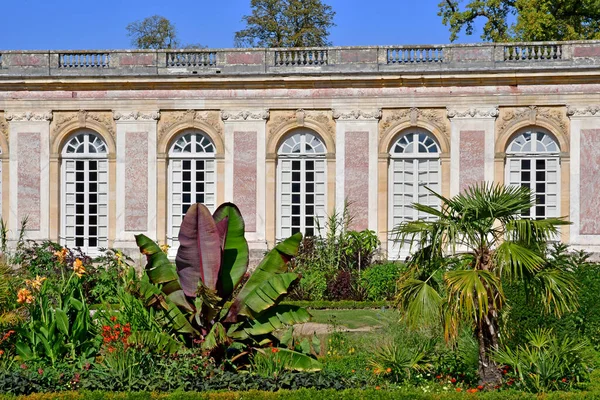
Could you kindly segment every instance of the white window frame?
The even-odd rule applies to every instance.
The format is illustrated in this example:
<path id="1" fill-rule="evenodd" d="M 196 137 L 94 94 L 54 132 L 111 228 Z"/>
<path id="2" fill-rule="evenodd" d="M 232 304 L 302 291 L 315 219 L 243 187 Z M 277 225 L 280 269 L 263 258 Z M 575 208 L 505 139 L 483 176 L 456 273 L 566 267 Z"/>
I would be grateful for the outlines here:
<path id="1" fill-rule="evenodd" d="M 509 142 L 506 149 L 505 172 L 505 181 L 507 185 L 515 185 L 513 182 L 517 181 L 510 176 L 512 172 L 520 175 L 522 171 L 520 166 L 515 170 L 512 169 L 513 161 L 517 161 L 529 160 L 531 165 L 530 170 L 530 188 L 536 197 L 538 195 L 535 184 L 540 183 L 535 176 L 536 170 L 534 166 L 538 160 L 544 160 L 545 164 L 544 173 L 545 171 L 544 212 L 543 218 L 554 217 L 560 217 L 561 209 L 561 167 L 560 146 L 558 141 L 553 134 L 544 129 L 536 127 L 518 131 Z M 546 143 L 541 142 L 537 136 L 535 143 L 537 149 L 522 150 L 526 143 L 519 144 L 519 140 L 524 141 L 526 135 L 533 135 L 543 134 Z M 548 183 L 556 185 L 556 193 L 550 193 L 556 197 L 556 210 L 555 215 L 548 214 Z M 555 171 L 556 179 L 554 182 L 548 180 L 548 161 L 556 161 L 556 167 Z M 525 215 L 525 218 L 533 216 L 538 217 L 534 206 L 531 210 L 529 216 Z M 519 178 L 517 184 L 520 186 L 522 180 Z"/>
<path id="2" fill-rule="evenodd" d="M 183 169 L 176 171 L 174 165 L 179 162 L 189 161 L 192 163 L 190 171 L 191 177 L 190 184 L 191 182 L 190 195 L 198 196 L 197 186 L 200 183 L 204 184 L 205 204 L 213 213 L 216 207 L 216 148 L 214 143 L 208 134 L 200 130 L 194 129 L 187 129 L 178 134 L 169 149 L 168 158 L 168 182 L 167 243 L 170 247 L 168 253 L 169 257 L 175 257 L 179 246 L 178 239 L 174 232 L 174 197 L 177 193 L 174 189 L 175 184 L 174 179 L 175 172 L 184 173 Z M 199 172 L 196 168 L 196 163 L 203 160 L 205 164 L 204 175 L 204 181 L 200 182 L 195 179 L 196 173 Z M 192 140 L 190 144 L 190 151 L 185 151 L 181 146 L 188 137 Z M 198 151 L 196 144 L 200 144 L 203 149 Z M 212 201 L 207 201 L 206 196 L 212 196 Z M 207 174 L 212 175 L 213 179 L 209 181 Z M 183 196 L 183 188 L 181 188 L 179 195 Z M 196 203 L 194 196 L 190 204 Z M 211 187 L 212 191 L 207 190 L 207 186 Z M 212 164 L 212 168 L 207 167 L 208 164 Z M 182 151 L 176 151 L 179 147 Z M 183 187 L 183 179 L 180 183 Z M 181 199 L 181 205 L 183 205 L 183 199 Z M 200 143 L 197 141 L 200 137 Z"/>
<path id="3" fill-rule="evenodd" d="M 412 209 L 412 216 L 405 218 L 401 216 L 401 222 L 405 221 L 416 220 L 420 218 L 428 218 L 428 215 L 420 214 L 410 205 L 417 202 L 424 203 L 439 208 L 440 203 L 438 199 L 430 193 L 426 194 L 426 201 L 419 200 L 419 189 L 425 185 L 421 185 L 419 179 L 419 172 L 420 161 L 428 161 L 436 166 L 436 170 L 427 169 L 427 174 L 434 172 L 437 174 L 437 181 L 433 187 L 429 181 L 426 186 L 439 193 L 442 187 L 441 154 L 440 146 L 434 135 L 430 132 L 421 128 L 411 128 L 411 129 L 403 131 L 397 136 L 390 148 L 389 155 L 390 159 L 388 167 L 388 247 L 388 257 L 391 259 L 395 258 L 403 259 L 410 255 L 410 246 L 398 244 L 393 239 L 391 232 L 396 225 L 395 220 L 396 218 L 394 198 L 395 194 L 395 186 L 394 175 L 396 162 L 412 162 L 413 187 L 412 200 L 409 204 L 404 204 L 399 207 Z M 397 146 L 403 147 L 402 143 L 410 142 L 409 135 L 412 135 L 412 150 L 408 152 L 398 152 L 399 148 Z M 419 144 L 425 145 L 426 152 L 419 152 Z M 415 136 L 419 139 L 416 147 L 414 140 Z M 425 135 L 426 139 L 421 141 L 421 135 Z"/>
<path id="4" fill-rule="evenodd" d="M 306 182 L 306 164 L 309 160 L 314 162 L 314 205 L 314 216 L 313 236 L 319 236 L 319 226 L 322 230 L 325 224 L 327 201 L 327 163 L 326 158 L 327 150 L 324 142 L 315 131 L 308 129 L 296 129 L 289 133 L 279 147 L 277 163 L 277 183 L 276 208 L 277 212 L 276 225 L 276 232 L 277 240 L 283 240 L 291 235 L 283 231 L 289 228 L 284 227 L 283 219 L 288 217 L 284 212 L 284 206 L 288 206 L 283 201 L 284 190 L 283 186 L 289 182 L 284 182 L 284 174 L 291 174 L 295 171 L 285 169 L 284 165 L 299 160 L 301 164 L 300 177 L 300 232 L 305 235 L 307 226 L 306 221 L 306 197 L 307 193 L 305 189 Z M 307 152 L 307 143 L 312 148 Z M 292 218 L 292 211 L 290 210 L 289 218 Z M 323 193 L 317 192 L 320 187 Z M 293 228 L 289 226 L 290 233 Z M 321 175 L 321 180 L 316 176 Z M 322 201 L 318 201 L 319 196 Z M 290 209 L 293 204 L 289 204 Z"/>
<path id="5" fill-rule="evenodd" d="M 108 233 L 109 217 L 108 200 L 109 196 L 108 147 L 101 135 L 91 130 L 80 130 L 70 136 L 70 137 L 63 147 L 61 154 L 61 229 L 59 238 L 62 245 L 74 248 L 80 247 L 83 252 L 92 256 L 100 255 L 100 248 L 108 248 Z M 84 184 L 84 204 L 83 224 L 84 232 L 84 243 L 81 247 L 77 245 L 76 222 L 76 197 L 78 193 L 76 187 L 78 182 L 76 177 L 77 173 L 76 166 L 78 162 L 84 162 L 84 180 L 78 183 Z M 89 179 L 90 165 L 93 161 L 97 162 L 97 187 L 96 212 L 93 216 L 89 210 L 89 187 L 90 183 Z M 95 247 L 89 244 L 89 228 L 95 226 L 97 242 Z M 70 152 L 76 147 L 83 146 L 83 152 Z M 89 219 L 95 215 L 97 224 L 91 224 Z M 89 152 L 89 146 L 95 144 L 95 152 Z M 74 190 L 69 192 L 68 187 L 74 185 Z M 73 206 L 73 213 L 68 211 Z M 90 138 L 94 138 L 94 142 L 90 142 Z M 73 164 L 73 170 L 68 164 Z"/>

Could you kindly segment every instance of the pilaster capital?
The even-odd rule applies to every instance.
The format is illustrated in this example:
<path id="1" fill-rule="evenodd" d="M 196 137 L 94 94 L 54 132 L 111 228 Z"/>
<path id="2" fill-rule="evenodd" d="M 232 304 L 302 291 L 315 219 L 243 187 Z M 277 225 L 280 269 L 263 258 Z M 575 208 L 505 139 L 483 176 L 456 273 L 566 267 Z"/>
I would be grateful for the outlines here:
<path id="1" fill-rule="evenodd" d="M 567 114 L 570 118 L 585 117 L 600 117 L 600 105 L 576 106 L 567 105 Z"/>
<path id="2" fill-rule="evenodd" d="M 160 117 L 160 111 L 113 111 L 113 117 L 115 121 L 124 122 L 129 122 L 134 121 L 138 122 L 151 121 L 157 121 Z"/>
<path id="3" fill-rule="evenodd" d="M 251 121 L 261 121 L 269 119 L 270 114 L 269 110 L 266 109 L 262 110 L 245 110 L 239 111 L 221 110 L 221 120 L 228 122 Z"/>
<path id="4" fill-rule="evenodd" d="M 332 114 L 333 118 L 337 120 L 348 121 L 358 121 L 356 120 L 365 121 L 377 121 L 381 118 L 382 114 L 382 110 L 378 109 L 370 111 L 358 110 L 342 110 L 334 109 Z"/>
<path id="5" fill-rule="evenodd" d="M 51 121 L 53 116 L 52 111 L 28 111 L 22 112 L 5 112 L 5 118 L 7 121 L 18 122 L 26 122 L 28 121 L 33 122 L 40 122 Z"/>
<path id="6" fill-rule="evenodd" d="M 481 107 L 457 108 L 451 107 L 447 107 L 447 116 L 449 119 L 470 118 L 496 118 L 499 114 L 499 110 L 497 106 L 483 106 Z"/>

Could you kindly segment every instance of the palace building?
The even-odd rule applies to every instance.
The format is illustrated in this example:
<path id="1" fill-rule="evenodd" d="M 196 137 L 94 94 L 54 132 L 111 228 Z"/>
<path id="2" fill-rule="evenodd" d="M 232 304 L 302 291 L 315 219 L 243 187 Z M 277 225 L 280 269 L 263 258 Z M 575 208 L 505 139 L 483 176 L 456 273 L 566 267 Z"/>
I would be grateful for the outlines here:
<path id="1" fill-rule="evenodd" d="M 390 258 L 400 257 L 399 250 L 389 238 L 388 231 L 402 221 L 421 217 L 410 205 L 414 202 L 438 205 L 425 186 L 451 197 L 476 182 L 491 181 L 531 187 L 538 202 L 529 212 L 530 217 L 566 216 L 573 224 L 561 228 L 561 239 L 574 247 L 600 253 L 600 41 L 561 42 L 419 46 L 347 47 L 296 49 L 264 49 L 81 51 L 0 51 L 1 214 L 8 227 L 11 240 L 17 239 L 22 219 L 27 218 L 26 238 L 38 240 L 48 239 L 95 254 L 103 246 L 135 250 L 134 234 L 143 233 L 176 250 L 179 223 L 191 203 L 202 202 L 211 209 L 228 200 L 237 204 L 243 213 L 250 247 L 259 252 L 297 231 L 313 236 L 333 211 L 342 209 L 346 201 L 353 217 L 351 229 L 376 231 Z"/>

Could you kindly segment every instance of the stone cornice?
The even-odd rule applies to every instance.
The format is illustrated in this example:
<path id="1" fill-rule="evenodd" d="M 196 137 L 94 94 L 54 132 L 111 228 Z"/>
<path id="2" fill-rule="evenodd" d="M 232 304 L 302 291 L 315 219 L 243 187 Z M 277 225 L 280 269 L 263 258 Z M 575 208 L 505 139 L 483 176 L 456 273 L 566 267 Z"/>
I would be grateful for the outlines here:
<path id="1" fill-rule="evenodd" d="M 595 116 L 600 117 L 600 105 L 582 106 L 572 106 L 568 105 L 567 108 L 567 115 L 572 118 L 575 117 L 591 117 Z"/>
<path id="2" fill-rule="evenodd" d="M 356 110 L 344 111 L 334 109 L 332 115 L 335 120 L 352 121 L 356 120 L 363 121 L 376 121 L 381 119 L 382 113 L 381 109 L 378 109 L 371 111 Z"/>
<path id="3" fill-rule="evenodd" d="M 482 107 L 470 108 L 462 108 L 447 107 L 447 116 L 449 119 L 458 118 L 496 118 L 499 114 L 499 110 L 497 106 L 489 108 Z"/>
<path id="4" fill-rule="evenodd" d="M 18 122 L 28 121 L 37 122 L 52 121 L 52 111 L 28 111 L 26 112 L 9 112 L 5 113 L 5 118 L 7 121 Z"/>
<path id="5" fill-rule="evenodd" d="M 221 111 L 221 117 L 223 121 L 231 122 L 234 121 L 236 122 L 241 121 L 260 121 L 268 119 L 270 114 L 268 110 L 245 110 L 241 111 Z"/>
<path id="6" fill-rule="evenodd" d="M 114 111 L 113 116 L 114 120 L 122 122 L 136 121 L 140 122 L 141 121 L 157 121 L 160 117 L 160 111 Z"/>

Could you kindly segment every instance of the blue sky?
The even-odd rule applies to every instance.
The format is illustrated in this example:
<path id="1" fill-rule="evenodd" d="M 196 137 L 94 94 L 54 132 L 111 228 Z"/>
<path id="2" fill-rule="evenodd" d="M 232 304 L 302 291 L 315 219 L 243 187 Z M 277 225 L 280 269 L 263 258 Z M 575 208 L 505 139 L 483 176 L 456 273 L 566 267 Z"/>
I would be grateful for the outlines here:
<path id="1" fill-rule="evenodd" d="M 67 49 L 124 49 L 132 47 L 125 29 L 128 23 L 156 14 L 162 15 L 175 24 L 181 42 L 202 44 L 212 48 L 233 47 L 234 32 L 243 28 L 242 16 L 250 14 L 250 0 L 191 1 L 175 0 L 103 0 L 99 1 L 79 0 L 19 0 L 2 2 L 3 21 L 0 25 L 0 50 Z M 439 0 L 323 0 L 336 11 L 335 22 L 337 26 L 332 28 L 330 38 L 335 46 L 368 45 L 443 44 L 449 42 L 448 28 L 441 23 L 441 19 L 437 14 Z M 459 42 L 478 42 L 480 33 L 476 32 L 473 36 L 461 36 Z"/>

